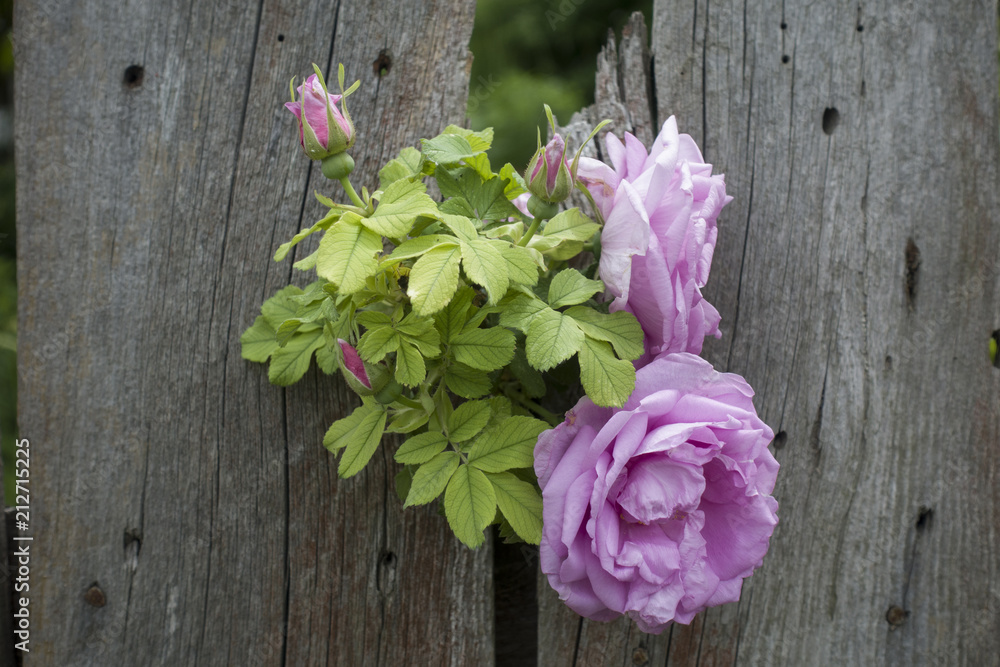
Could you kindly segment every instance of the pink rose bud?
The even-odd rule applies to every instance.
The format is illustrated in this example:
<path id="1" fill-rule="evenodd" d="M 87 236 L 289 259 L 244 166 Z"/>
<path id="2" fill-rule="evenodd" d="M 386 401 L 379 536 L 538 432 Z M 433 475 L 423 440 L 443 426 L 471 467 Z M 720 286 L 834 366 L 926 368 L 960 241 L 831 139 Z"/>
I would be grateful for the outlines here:
<path id="1" fill-rule="evenodd" d="M 364 363 L 355 348 L 346 341 L 342 339 L 338 339 L 338 343 L 341 351 L 341 368 L 352 389 L 358 390 L 354 384 L 357 383 L 370 393 L 373 388 Z"/>
<path id="2" fill-rule="evenodd" d="M 553 134 L 552 138 L 545 146 L 541 145 L 539 133 L 538 149 L 529 163 L 525 175 L 529 190 L 537 199 L 549 204 L 557 204 L 568 198 L 576 185 L 579 162 L 583 148 L 598 131 L 611 121 L 605 120 L 597 126 L 578 149 L 571 162 L 567 160 L 565 140 L 556 131 L 553 115 L 549 106 L 543 105 Z"/>
<path id="3" fill-rule="evenodd" d="M 322 77 L 317 70 L 317 74 L 310 75 L 302 85 L 294 89 L 294 78 L 289 86 L 292 91 L 292 102 L 285 103 L 285 107 L 295 115 L 299 122 L 300 142 L 305 152 L 311 159 L 320 160 L 343 152 L 352 147 L 355 141 L 355 129 L 343 101 L 346 95 L 330 94 Z"/>
<path id="4" fill-rule="evenodd" d="M 546 145 L 538 149 L 529 164 L 526 174 L 529 192 L 547 202 L 560 202 L 566 199 L 572 191 L 574 179 L 571 172 L 570 167 L 565 158 L 565 142 L 557 132 Z"/>

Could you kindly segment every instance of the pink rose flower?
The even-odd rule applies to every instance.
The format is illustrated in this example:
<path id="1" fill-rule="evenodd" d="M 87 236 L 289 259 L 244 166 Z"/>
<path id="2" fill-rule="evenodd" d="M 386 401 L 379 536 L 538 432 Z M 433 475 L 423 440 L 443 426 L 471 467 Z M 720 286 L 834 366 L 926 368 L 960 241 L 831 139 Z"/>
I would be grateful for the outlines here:
<path id="1" fill-rule="evenodd" d="M 299 121 L 300 143 L 306 153 L 311 159 L 318 160 L 343 152 L 353 146 L 355 139 L 355 130 L 350 118 L 341 111 L 342 95 L 328 93 L 318 76 L 314 74 L 308 77 L 304 83 L 297 88 L 298 98 L 284 105 Z"/>
<path id="2" fill-rule="evenodd" d="M 638 371 L 634 394 L 622 408 L 600 408 L 584 397 L 559 427 L 542 433 L 535 448 L 535 468 L 543 494 L 543 534 L 540 546 L 541 569 L 562 600 L 578 614 L 603 622 L 627 613 L 644 632 L 658 633 L 673 621 L 688 624 L 701 609 L 738 600 L 743 580 L 761 563 L 777 520 L 777 503 L 771 495 L 779 466 L 767 447 L 774 434 L 756 415 L 750 386 L 739 375 L 716 372 L 707 361 L 686 352 L 660 356 Z"/>
<path id="3" fill-rule="evenodd" d="M 599 273 L 613 299 L 610 310 L 627 310 L 635 315 L 646 333 L 648 357 L 671 352 L 700 353 L 705 335 L 719 336 L 720 313 L 702 297 L 701 290 L 707 281 L 717 236 L 716 221 L 720 211 L 732 198 L 726 195 L 723 175 L 712 175 L 712 166 L 705 163 L 697 146 L 689 135 L 679 135 L 674 116 L 666 121 L 649 154 L 639 140 L 626 132 L 624 143 L 609 133 L 604 141 L 613 167 L 591 158 L 581 158 L 578 173 L 580 181 L 588 188 L 605 221 L 601 237 L 601 253 Z"/>

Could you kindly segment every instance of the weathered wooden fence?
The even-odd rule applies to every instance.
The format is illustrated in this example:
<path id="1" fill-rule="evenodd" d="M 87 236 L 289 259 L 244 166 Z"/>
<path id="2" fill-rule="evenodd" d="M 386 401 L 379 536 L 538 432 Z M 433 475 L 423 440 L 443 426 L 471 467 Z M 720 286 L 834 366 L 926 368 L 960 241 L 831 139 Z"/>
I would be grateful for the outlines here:
<path id="1" fill-rule="evenodd" d="M 472 2 L 167 2 L 79 3 L 39 0 L 15 5 L 18 200 L 20 429 L 32 446 L 31 665 L 489 665 L 495 660 L 492 548 L 466 552 L 432 509 L 402 511 L 392 488 L 393 462 L 387 452 L 350 482 L 336 479 L 336 463 L 319 444 L 326 427 L 354 403 L 341 383 L 315 373 L 286 391 L 268 384 L 265 368 L 241 360 L 238 339 L 262 300 L 290 279 L 290 264 L 267 261 L 277 245 L 320 213 L 311 193 L 322 181 L 298 153 L 291 118 L 280 106 L 290 75 L 341 61 L 363 86 L 351 99 L 358 124 L 358 182 L 372 185 L 378 166 L 405 145 L 463 118 Z M 758 391 L 757 407 L 776 432 L 781 520 L 763 568 L 746 583 L 742 602 L 709 611 L 659 637 L 644 636 L 627 623 L 580 622 L 539 585 L 538 665 L 997 664 L 1000 614 L 1000 371 L 990 365 L 986 342 L 1000 323 L 998 300 L 998 126 L 996 2 L 920 0 L 857 2 L 659 0 L 655 5 L 650 46 L 640 20 L 602 58 L 593 118 L 609 116 L 647 142 L 670 113 L 698 141 L 737 199 L 724 210 L 708 297 L 722 312 L 724 337 L 705 349 L 715 366 L 744 374 Z"/>

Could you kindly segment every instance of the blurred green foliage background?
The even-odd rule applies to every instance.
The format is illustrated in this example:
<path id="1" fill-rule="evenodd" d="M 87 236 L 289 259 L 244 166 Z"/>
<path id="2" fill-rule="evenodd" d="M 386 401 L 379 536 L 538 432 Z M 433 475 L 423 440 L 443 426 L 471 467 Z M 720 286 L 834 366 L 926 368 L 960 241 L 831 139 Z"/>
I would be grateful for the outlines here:
<path id="1" fill-rule="evenodd" d="M 618 35 L 633 11 L 641 11 L 650 24 L 653 0 L 478 0 L 474 28 L 470 45 L 474 58 L 470 84 L 468 115 L 473 129 L 495 128 L 495 142 L 489 156 L 496 168 L 509 161 L 519 169 L 524 169 L 537 147 L 536 127 L 540 127 L 544 142 L 546 133 L 543 103 L 549 104 L 560 123 L 568 122 L 572 114 L 593 102 L 597 54 L 606 43 L 610 28 Z"/>

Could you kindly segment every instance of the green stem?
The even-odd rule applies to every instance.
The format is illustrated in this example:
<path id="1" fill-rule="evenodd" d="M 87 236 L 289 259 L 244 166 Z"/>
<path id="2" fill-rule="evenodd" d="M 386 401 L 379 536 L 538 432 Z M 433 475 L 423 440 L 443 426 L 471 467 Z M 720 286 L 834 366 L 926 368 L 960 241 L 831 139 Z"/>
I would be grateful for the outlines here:
<path id="1" fill-rule="evenodd" d="M 554 427 L 564 421 L 564 418 L 559 416 L 544 408 L 535 402 L 527 398 L 520 392 L 508 392 L 507 395 L 525 408 L 537 414 Z"/>
<path id="2" fill-rule="evenodd" d="M 349 177 L 344 177 L 339 179 L 350 199 L 361 209 L 365 209 L 365 203 L 359 196 L 350 182 Z"/>
<path id="3" fill-rule="evenodd" d="M 543 218 L 534 218 L 531 224 L 517 245 L 520 246 L 525 247 L 537 231 L 543 221 Z"/>
<path id="4" fill-rule="evenodd" d="M 401 395 L 395 401 L 406 407 L 420 410 L 424 410 L 424 406 L 419 402 Z"/>

